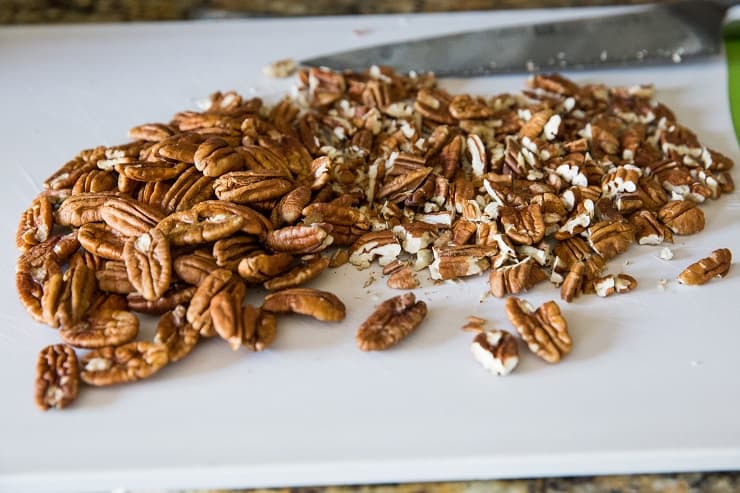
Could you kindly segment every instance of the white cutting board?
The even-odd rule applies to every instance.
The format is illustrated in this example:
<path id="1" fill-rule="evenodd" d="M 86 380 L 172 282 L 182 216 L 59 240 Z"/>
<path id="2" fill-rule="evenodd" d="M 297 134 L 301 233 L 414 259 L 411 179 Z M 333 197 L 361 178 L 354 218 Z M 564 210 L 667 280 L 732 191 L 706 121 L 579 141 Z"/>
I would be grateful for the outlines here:
<path id="1" fill-rule="evenodd" d="M 207 340 L 193 355 L 143 383 L 104 389 L 82 388 L 77 402 L 69 411 L 41 413 L 32 405 L 34 366 L 38 349 L 57 340 L 54 331 L 32 322 L 17 300 L 14 285 L 14 232 L 20 211 L 29 204 L 44 178 L 82 148 L 124 141 L 128 127 L 144 121 L 163 121 L 216 89 L 231 89 L 275 99 L 290 83 L 264 78 L 260 67 L 282 57 L 300 58 L 367 44 L 431 34 L 573 15 L 573 10 L 411 16 L 117 25 L 0 29 L 1 146 L 2 152 L 0 255 L 0 489 L 1 493 L 86 491 L 124 488 L 240 487 L 724 469 L 740 469 L 740 311 L 740 269 L 736 265 L 727 278 L 696 289 L 670 283 L 664 292 L 657 288 L 659 278 L 673 279 L 685 266 L 717 247 L 728 247 L 740 255 L 740 201 L 736 193 L 706 207 L 707 229 L 695 237 L 677 238 L 674 261 L 659 261 L 657 247 L 635 247 L 609 264 L 613 273 L 623 269 L 641 282 L 637 292 L 605 300 L 589 296 L 563 307 L 574 338 L 574 351 L 557 366 L 549 366 L 524 350 L 520 367 L 507 379 L 487 375 L 469 355 L 470 334 L 459 331 L 467 315 L 487 317 L 497 327 L 510 329 L 500 299 L 478 300 L 486 287 L 484 278 L 432 288 L 428 282 L 416 293 L 431 309 L 420 331 L 392 351 L 365 355 L 354 348 L 354 331 L 378 301 L 391 295 L 381 280 L 363 289 L 370 271 L 357 272 L 348 265 L 312 284 L 339 293 L 348 306 L 348 317 L 342 324 L 317 324 L 297 317 L 281 318 L 276 345 L 264 354 L 232 353 L 224 342 Z M 716 59 L 692 65 L 572 74 L 577 80 L 629 85 L 653 81 L 659 87 L 658 96 L 710 145 L 740 161 L 728 113 L 724 63 Z M 524 75 L 446 82 L 450 88 L 491 94 L 523 87 Z M 544 283 L 526 297 L 536 304 L 559 296 L 558 291 Z"/>

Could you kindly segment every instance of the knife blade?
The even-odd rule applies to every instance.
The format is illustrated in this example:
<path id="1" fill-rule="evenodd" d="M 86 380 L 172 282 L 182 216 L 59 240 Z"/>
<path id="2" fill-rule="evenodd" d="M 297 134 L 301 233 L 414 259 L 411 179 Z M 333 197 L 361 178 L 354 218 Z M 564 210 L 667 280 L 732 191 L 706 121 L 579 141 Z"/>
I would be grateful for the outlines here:
<path id="1" fill-rule="evenodd" d="M 337 70 L 360 70 L 372 65 L 388 65 L 400 71 L 433 72 L 440 76 L 477 76 L 490 74 L 579 69 L 640 64 L 678 63 L 689 59 L 719 54 L 721 46 L 721 27 L 727 6 L 707 1 L 685 0 L 674 3 L 655 5 L 640 11 L 619 15 L 489 29 L 388 44 L 332 54 L 302 61 L 306 66 L 324 66 Z"/>

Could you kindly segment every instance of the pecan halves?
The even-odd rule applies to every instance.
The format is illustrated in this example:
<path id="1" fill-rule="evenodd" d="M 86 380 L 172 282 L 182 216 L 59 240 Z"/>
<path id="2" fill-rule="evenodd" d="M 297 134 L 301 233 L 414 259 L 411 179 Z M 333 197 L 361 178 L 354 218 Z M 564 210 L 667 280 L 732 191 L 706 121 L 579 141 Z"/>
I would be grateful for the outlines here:
<path id="1" fill-rule="evenodd" d="M 732 255 L 729 249 L 724 248 L 715 250 L 708 256 L 690 265 L 683 271 L 679 274 L 678 279 L 680 283 L 688 285 L 702 285 L 716 277 L 723 277 L 727 275 L 731 266 L 732 260 Z"/>
<path id="2" fill-rule="evenodd" d="M 219 211 L 213 211 L 206 209 L 193 210 L 183 211 L 174 213 L 160 221 L 156 229 L 163 232 L 172 244 L 177 246 L 186 245 L 196 245 L 218 240 L 229 236 L 243 228 L 244 220 L 240 215 L 228 213 L 224 214 Z"/>
<path id="3" fill-rule="evenodd" d="M 293 183 L 283 172 L 277 171 L 262 170 L 260 171 L 240 171 L 223 174 L 214 182 L 214 189 L 218 199 L 243 204 L 252 204 L 282 197 L 294 187 Z"/>
<path id="4" fill-rule="evenodd" d="M 164 217 L 164 213 L 157 208 L 132 199 L 114 198 L 104 203 L 100 210 L 100 214 L 103 220 L 112 228 L 124 236 L 136 236 L 145 233 L 158 224 Z"/>
<path id="5" fill-rule="evenodd" d="M 186 320 L 186 306 L 180 305 L 161 316 L 158 322 L 154 342 L 162 344 L 167 348 L 169 360 L 171 362 L 176 362 L 188 355 L 197 344 L 200 336 L 199 332 Z"/>
<path id="6" fill-rule="evenodd" d="M 626 274 L 621 273 L 614 275 L 609 275 L 591 280 L 591 288 L 595 294 L 601 297 L 608 297 L 614 294 L 624 294 L 636 288 L 638 283 L 636 279 Z"/>
<path id="7" fill-rule="evenodd" d="M 359 328 L 356 335 L 356 341 L 359 348 L 364 351 L 383 350 L 395 345 L 412 333 L 419 325 L 427 314 L 427 305 L 422 301 L 416 301 L 414 293 L 408 293 L 385 300 L 375 310 L 362 324 Z"/>
<path id="8" fill-rule="evenodd" d="M 137 341 L 129 343 L 116 347 L 107 347 L 93 350 L 85 355 L 80 362 L 81 371 L 80 376 L 85 383 L 95 386 L 104 386 L 135 381 L 150 377 L 168 363 L 168 351 L 165 345 L 152 342 Z"/>
<path id="9" fill-rule="evenodd" d="M 344 303 L 334 294 L 316 289 L 304 288 L 292 288 L 268 294 L 265 298 L 261 309 L 275 313 L 295 313 L 309 316 L 322 321 L 340 321 L 345 318 L 346 310 Z"/>
<path id="10" fill-rule="evenodd" d="M 497 330 L 490 331 L 480 331 L 475 337 L 471 345 L 471 351 L 476 360 L 487 370 L 492 373 L 502 376 L 508 375 L 515 369 L 519 361 L 519 353 L 517 339 L 507 331 Z"/>
<path id="11" fill-rule="evenodd" d="M 121 310 L 99 310 L 89 316 L 84 320 L 76 324 L 61 327 L 59 333 L 63 341 L 72 346 L 82 348 L 92 349 L 110 346 L 117 346 L 134 340 L 138 334 L 139 328 L 139 320 L 134 314 Z"/>
<path id="12" fill-rule="evenodd" d="M 536 204 L 533 204 L 522 208 L 504 207 L 499 210 L 501 223 L 504 229 L 504 233 L 516 243 L 526 245 L 530 245 L 540 242 L 544 236 L 545 230 L 544 220 L 540 206 Z"/>
<path id="13" fill-rule="evenodd" d="M 129 279 L 131 283 L 142 296 L 147 300 L 153 301 L 162 296 L 169 287 L 171 279 L 172 266 L 170 249 L 167 237 L 157 229 L 153 229 L 148 232 L 128 240 L 125 245 L 123 254 Z"/>
<path id="14" fill-rule="evenodd" d="M 32 246 L 47 241 L 51 234 L 54 222 L 52 204 L 50 198 L 46 195 L 42 193 L 37 196 L 32 203 L 30 208 L 23 212 L 16 233 L 16 245 L 20 250 L 25 250 Z"/>
<path id="15" fill-rule="evenodd" d="M 211 337 L 215 335 L 215 331 L 213 327 L 213 321 L 209 309 L 213 297 L 223 290 L 227 290 L 231 291 L 235 297 L 239 293 L 243 299 L 246 289 L 243 283 L 236 278 L 235 274 L 228 270 L 224 269 L 217 269 L 207 276 L 197 288 L 189 304 L 186 315 L 188 322 L 205 337 Z"/>
<path id="16" fill-rule="evenodd" d="M 687 200 L 667 202 L 658 212 L 658 219 L 666 225 L 674 234 L 683 235 L 689 235 L 697 233 L 703 230 L 705 225 L 705 216 L 701 209 L 699 209 L 693 201 Z"/>
<path id="17" fill-rule="evenodd" d="M 557 304 L 553 301 L 547 302 L 535 310 L 528 302 L 515 297 L 509 297 L 505 305 L 507 316 L 527 345 L 530 350 L 548 363 L 556 363 L 572 349 L 572 340 L 568 332 L 567 322 L 563 317 Z"/>
<path id="18" fill-rule="evenodd" d="M 266 237 L 266 243 L 268 247 L 275 251 L 296 254 L 301 254 L 316 253 L 325 249 L 333 243 L 333 238 L 330 233 L 328 227 L 323 227 L 319 224 L 314 224 L 310 225 L 305 225 L 289 226 L 269 232 Z"/>
<path id="19" fill-rule="evenodd" d="M 287 253 L 279 253 L 273 254 L 259 253 L 243 258 L 238 265 L 238 271 L 240 276 L 249 283 L 262 283 L 276 277 L 285 272 L 290 268 L 293 263 L 293 256 Z"/>
<path id="20" fill-rule="evenodd" d="M 589 243 L 593 250 L 607 259 L 607 260 L 628 249 L 634 240 L 634 230 L 631 224 L 625 221 L 600 221 L 587 229 Z"/>
<path id="21" fill-rule="evenodd" d="M 296 287 L 318 277 L 329 265 L 330 260 L 326 257 L 319 256 L 299 265 L 284 274 L 266 281 L 264 284 L 265 289 L 272 290 L 278 290 Z"/>
<path id="22" fill-rule="evenodd" d="M 73 349 L 63 344 L 50 345 L 41 350 L 38 356 L 36 367 L 35 401 L 38 408 L 45 411 L 51 408 L 60 409 L 66 407 L 76 399 L 78 393 L 79 379 L 79 367 L 77 358 Z"/>
<path id="23" fill-rule="evenodd" d="M 225 292 L 221 292 L 213 298 L 210 309 L 215 330 L 221 337 L 227 341 L 233 350 L 237 350 L 242 346 L 252 351 L 262 351 L 270 345 L 276 336 L 276 318 L 274 314 L 248 305 L 242 306 L 240 300 Z"/>
<path id="24" fill-rule="evenodd" d="M 218 137 L 212 137 L 200 144 L 194 154 L 194 166 L 206 176 L 213 177 L 218 177 L 228 172 L 242 170 L 245 164 L 244 157 L 233 149 L 226 140 Z"/>

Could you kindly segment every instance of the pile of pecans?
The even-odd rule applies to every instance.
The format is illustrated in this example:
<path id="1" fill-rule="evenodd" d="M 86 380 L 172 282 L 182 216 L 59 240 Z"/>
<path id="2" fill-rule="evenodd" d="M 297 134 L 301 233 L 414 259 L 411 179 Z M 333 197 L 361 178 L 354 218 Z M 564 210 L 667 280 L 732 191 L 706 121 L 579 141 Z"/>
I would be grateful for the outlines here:
<path id="1" fill-rule="evenodd" d="M 409 289 L 419 286 L 418 273 L 427 269 L 432 280 L 441 281 L 488 273 L 493 296 L 516 295 L 547 279 L 561 288 L 561 298 L 568 302 L 585 292 L 604 296 L 633 290 L 637 280 L 627 275 L 601 276 L 607 261 L 634 243 L 656 245 L 704 229 L 704 214 L 696 205 L 733 190 L 730 159 L 704 146 L 665 106 L 652 100 L 653 87 L 609 88 L 602 85 L 579 85 L 559 75 L 535 75 L 522 93 L 490 96 L 453 95 L 438 87 L 433 74 L 401 76 L 390 69 L 375 66 L 362 73 L 339 73 L 321 69 L 299 70 L 297 92 L 269 108 L 258 98 L 245 99 L 233 92 L 213 94 L 205 110 L 180 112 L 168 123 L 143 124 L 130 129 L 131 143 L 84 150 L 45 181 L 45 188 L 22 215 L 16 239 L 20 251 L 15 280 L 22 303 L 33 318 L 58 329 L 63 343 L 45 348 L 39 356 L 36 401 L 41 408 L 64 407 L 75 398 L 79 382 L 102 385 L 139 380 L 186 356 L 202 337 L 221 336 L 234 348 L 262 351 L 275 340 L 278 313 L 295 313 L 334 322 L 345 318 L 345 306 L 333 293 L 298 287 L 330 268 L 348 262 L 361 269 L 378 260 L 392 288 Z M 356 334 L 362 350 L 386 349 L 412 332 L 426 315 L 426 306 L 409 294 L 384 302 Z M 155 341 L 137 341 L 139 320 L 134 312 L 160 316 Z M 531 320 L 543 318 L 512 303 L 521 335 L 532 332 Z M 260 308 L 244 304 L 245 292 L 256 285 L 270 291 Z M 547 360 L 557 361 L 564 348 L 542 348 Z M 78 363 L 73 347 L 88 350 Z M 704 265 L 700 276 L 718 270 Z"/>

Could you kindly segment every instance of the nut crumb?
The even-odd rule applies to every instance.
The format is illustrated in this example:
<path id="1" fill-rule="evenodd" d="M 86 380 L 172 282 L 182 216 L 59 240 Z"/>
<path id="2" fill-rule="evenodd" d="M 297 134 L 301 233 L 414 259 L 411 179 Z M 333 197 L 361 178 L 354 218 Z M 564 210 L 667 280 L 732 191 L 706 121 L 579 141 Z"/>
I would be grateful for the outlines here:
<path id="1" fill-rule="evenodd" d="M 670 260 L 674 258 L 674 254 L 673 250 L 668 247 L 663 247 L 660 252 L 659 254 L 659 258 L 663 260 Z"/>
<path id="2" fill-rule="evenodd" d="M 275 61 L 263 67 L 263 73 L 269 77 L 278 78 L 287 78 L 294 74 L 297 69 L 297 65 L 295 61 L 289 58 Z"/>

